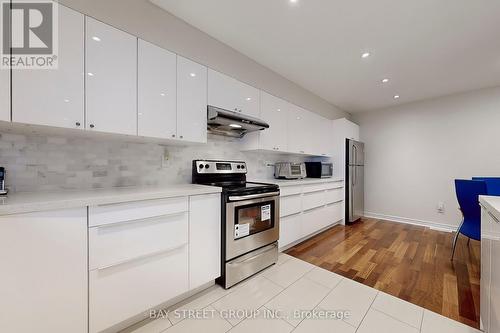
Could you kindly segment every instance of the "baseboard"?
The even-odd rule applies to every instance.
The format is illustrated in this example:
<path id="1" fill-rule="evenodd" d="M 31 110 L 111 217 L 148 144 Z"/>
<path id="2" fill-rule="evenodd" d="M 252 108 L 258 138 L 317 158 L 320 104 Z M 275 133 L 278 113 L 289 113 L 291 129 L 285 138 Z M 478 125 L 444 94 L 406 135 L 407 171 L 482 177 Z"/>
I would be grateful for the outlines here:
<path id="1" fill-rule="evenodd" d="M 456 231 L 457 227 L 445 224 L 428 221 L 409 218 L 394 216 L 376 213 L 370 212 L 365 212 L 364 216 L 370 218 L 380 219 L 389 221 L 393 222 L 409 224 L 427 227 L 431 229 L 436 230 L 448 232 L 452 232 Z"/>

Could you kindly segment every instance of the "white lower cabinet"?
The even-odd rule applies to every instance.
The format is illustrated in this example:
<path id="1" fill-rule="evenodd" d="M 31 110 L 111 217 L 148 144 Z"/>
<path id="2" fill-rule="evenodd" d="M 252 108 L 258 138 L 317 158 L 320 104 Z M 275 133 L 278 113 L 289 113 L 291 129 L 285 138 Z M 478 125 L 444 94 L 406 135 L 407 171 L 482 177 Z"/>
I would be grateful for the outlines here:
<path id="1" fill-rule="evenodd" d="M 315 184 L 307 185 L 289 186 L 281 188 L 280 209 L 280 237 L 279 244 L 280 248 L 292 245 L 321 230 L 343 219 L 343 189 L 342 182 L 330 182 L 326 183 Z"/>
<path id="2" fill-rule="evenodd" d="M 2 267 L 0 278 L 0 332 L 32 333 L 38 332 L 65 333 L 69 332 L 82 333 L 88 332 L 87 327 L 87 213 L 86 208 L 0 216 L 0 260 Z"/>
<path id="3" fill-rule="evenodd" d="M 220 194 L 213 194 L 189 196 L 96 206 L 89 207 L 89 299 L 90 333 L 120 329 L 131 318 L 213 280 L 220 276 L 221 242 L 220 223 L 221 213 Z"/>
<path id="4" fill-rule="evenodd" d="M 188 291 L 188 248 L 187 243 L 182 246 L 148 256 L 139 258 L 117 265 L 89 271 L 89 300 L 90 332 L 99 332 L 145 311 L 183 293 Z M 187 237 L 187 227 L 185 232 Z"/>
<path id="5" fill-rule="evenodd" d="M 500 255 L 500 219 L 496 217 L 486 209 L 482 207 L 481 230 L 481 263 L 480 300 L 481 304 L 480 309 L 481 329 L 486 333 L 493 333 L 500 332 L 500 298 L 497 296 L 500 295 L 500 265 L 497 259 Z"/>
<path id="6" fill-rule="evenodd" d="M 220 194 L 212 194 L 208 195 L 191 196 L 189 202 L 189 209 L 190 213 L 189 222 L 189 286 L 191 290 L 220 277 L 221 259 L 221 203 Z"/>
<path id="7" fill-rule="evenodd" d="M 287 216 L 280 219 L 280 231 L 279 246 L 280 248 L 288 245 L 302 238 L 302 231 L 301 233 L 302 225 L 302 214 L 300 213 Z"/>

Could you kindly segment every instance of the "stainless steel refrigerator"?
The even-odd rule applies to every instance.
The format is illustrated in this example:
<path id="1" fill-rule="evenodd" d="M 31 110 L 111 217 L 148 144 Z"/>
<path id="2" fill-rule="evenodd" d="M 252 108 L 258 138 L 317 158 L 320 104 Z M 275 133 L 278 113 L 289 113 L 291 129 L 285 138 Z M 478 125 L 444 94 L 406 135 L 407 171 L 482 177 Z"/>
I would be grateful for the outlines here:
<path id="1" fill-rule="evenodd" d="M 345 203 L 346 211 L 346 223 L 352 223 L 364 216 L 364 143 L 349 139 L 346 139 L 346 166 L 345 170 L 346 188 L 346 205 Z"/>

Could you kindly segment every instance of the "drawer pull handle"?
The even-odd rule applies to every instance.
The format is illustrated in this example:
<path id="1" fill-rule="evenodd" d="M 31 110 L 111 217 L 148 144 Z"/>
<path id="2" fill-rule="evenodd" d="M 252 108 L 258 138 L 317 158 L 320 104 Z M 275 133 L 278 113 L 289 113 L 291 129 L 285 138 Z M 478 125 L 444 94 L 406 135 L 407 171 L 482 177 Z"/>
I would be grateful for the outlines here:
<path id="1" fill-rule="evenodd" d="M 164 217 L 165 218 L 172 217 L 185 214 L 188 211 L 180 211 L 182 212 L 178 212 L 166 214 L 157 215 L 148 217 L 129 220 L 119 221 L 93 226 L 94 227 L 100 228 L 104 228 L 111 227 L 124 224 L 129 224 L 141 222 L 147 222 L 147 221 L 155 219 Z"/>
<path id="2" fill-rule="evenodd" d="M 189 243 L 185 242 L 180 245 L 175 246 L 157 251 L 139 256 L 132 258 L 124 260 L 118 262 L 103 266 L 100 266 L 96 269 L 99 271 L 123 265 L 148 258 L 158 256 L 162 254 L 165 254 L 180 249 L 184 247 Z"/>

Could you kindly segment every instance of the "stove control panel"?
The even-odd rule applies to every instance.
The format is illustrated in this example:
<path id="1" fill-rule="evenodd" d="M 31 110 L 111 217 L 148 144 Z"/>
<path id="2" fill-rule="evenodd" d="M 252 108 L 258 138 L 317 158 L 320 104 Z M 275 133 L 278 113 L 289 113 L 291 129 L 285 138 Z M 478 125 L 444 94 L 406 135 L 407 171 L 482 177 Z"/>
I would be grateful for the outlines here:
<path id="1" fill-rule="evenodd" d="M 224 174 L 237 173 L 241 174 L 242 173 L 246 174 L 247 170 L 246 163 L 237 161 L 216 161 L 198 160 L 193 162 L 197 167 L 196 172 L 199 174 Z"/>

